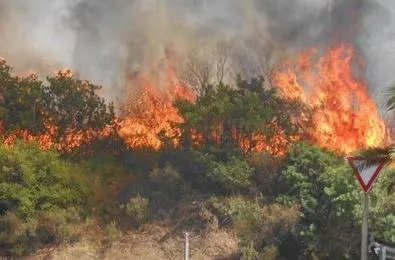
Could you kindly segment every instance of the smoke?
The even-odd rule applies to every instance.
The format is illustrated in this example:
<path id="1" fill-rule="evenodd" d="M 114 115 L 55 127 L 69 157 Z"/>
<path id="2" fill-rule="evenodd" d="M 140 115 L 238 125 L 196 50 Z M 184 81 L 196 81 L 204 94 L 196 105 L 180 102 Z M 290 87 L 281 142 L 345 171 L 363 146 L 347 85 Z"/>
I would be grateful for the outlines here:
<path id="1" fill-rule="evenodd" d="M 66 17 L 68 6 L 72 1 L 57 0 L 53 1 L 39 0 L 35 1 L 13 0 L 0 0 L 0 56 L 6 58 L 8 62 L 19 72 L 30 71 L 46 74 L 54 72 L 55 68 L 59 68 L 70 64 L 69 54 L 72 53 L 73 43 L 73 34 L 64 23 L 62 19 Z"/>
<path id="2" fill-rule="evenodd" d="M 0 55 L 7 59 L 12 66 L 19 70 L 30 68 L 39 71 L 52 72 L 57 67 L 70 67 L 80 75 L 104 86 L 104 95 L 111 99 L 122 97 L 128 75 L 142 72 L 157 76 L 169 53 L 176 53 L 171 57 L 181 60 L 193 50 L 198 60 L 213 58 L 212 54 L 217 45 L 225 43 L 229 50 L 228 56 L 233 74 L 255 75 L 261 73 L 282 54 L 312 47 L 329 47 L 334 41 L 342 41 L 353 44 L 357 47 L 357 52 L 366 59 L 366 77 L 373 93 L 377 94 L 393 80 L 391 65 L 395 57 L 394 50 L 390 43 L 394 39 L 395 21 L 393 14 L 395 7 L 395 2 L 390 0 L 296 0 L 292 1 L 286 0 L 140 0 L 39 0 L 35 1 L 23 0 L 0 0 Z"/>

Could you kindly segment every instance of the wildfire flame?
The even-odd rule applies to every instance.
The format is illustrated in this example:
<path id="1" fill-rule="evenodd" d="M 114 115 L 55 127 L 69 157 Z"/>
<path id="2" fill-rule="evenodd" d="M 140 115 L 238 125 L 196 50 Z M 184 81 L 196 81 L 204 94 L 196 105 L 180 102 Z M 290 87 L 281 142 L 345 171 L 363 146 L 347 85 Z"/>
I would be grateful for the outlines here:
<path id="1" fill-rule="evenodd" d="M 358 80 L 353 72 L 352 62 L 354 57 L 353 47 L 341 45 L 331 49 L 314 63 L 317 52 L 313 50 L 301 53 L 296 62 L 286 62 L 282 68 L 274 74 L 275 85 L 280 89 L 284 97 L 294 99 L 300 99 L 313 108 L 314 129 L 310 134 L 314 142 L 321 146 L 340 153 L 348 153 L 358 149 L 385 144 L 387 131 L 386 126 L 378 111 L 375 103 L 369 95 L 367 85 L 362 81 Z M 168 93 L 164 94 L 159 91 L 152 82 L 144 79 L 140 81 L 144 89 L 138 100 L 134 105 L 130 106 L 129 115 L 122 124 L 121 133 L 131 147 L 151 147 L 159 150 L 162 144 L 158 136 L 161 131 L 168 137 L 174 138 L 174 146 L 178 144 L 177 138 L 181 131 L 173 126 L 172 122 L 179 123 L 183 121 L 172 104 L 176 95 L 192 100 L 191 95 L 186 88 L 182 88 L 172 80 L 168 85 Z M 283 133 L 279 132 L 270 142 L 266 137 L 258 133 L 248 138 L 234 134 L 240 145 L 244 150 L 257 151 L 265 151 L 275 155 L 283 155 L 290 142 L 298 140 L 300 136 L 295 136 L 287 140 Z M 205 142 L 198 133 L 191 133 L 197 143 Z M 218 136 L 218 131 L 213 131 L 213 137 Z"/>
<path id="2" fill-rule="evenodd" d="M 26 141 L 30 141 L 38 143 L 42 149 L 46 149 L 47 150 L 53 148 L 61 152 L 71 152 L 82 145 L 90 142 L 96 138 L 105 137 L 111 135 L 115 130 L 117 126 L 117 121 L 114 122 L 114 125 L 107 125 L 104 129 L 97 131 L 90 129 L 86 131 L 78 131 L 71 126 L 65 131 L 66 133 L 57 142 L 56 140 L 58 126 L 48 118 L 44 125 L 44 130 L 38 134 L 33 133 L 27 129 L 20 130 L 9 133 L 6 133 L 4 124 L 0 119 L 0 135 L 5 145 L 10 146 L 18 139 L 22 139 Z M 65 68 L 55 72 L 55 75 L 59 75 L 72 76 L 72 70 Z M 20 77 L 31 77 L 38 78 L 37 74 L 32 70 L 27 71 L 17 76 Z M 0 57 L 0 61 L 5 62 L 5 60 Z"/>
<path id="3" fill-rule="evenodd" d="M 354 57 L 354 51 L 352 47 L 345 45 L 340 45 L 329 50 L 329 52 L 314 63 L 316 51 L 312 50 L 301 54 L 296 62 L 288 62 L 283 70 L 277 72 L 274 77 L 275 84 L 280 88 L 283 95 L 288 98 L 297 98 L 312 106 L 314 110 L 314 130 L 311 134 L 315 142 L 321 146 L 337 152 L 346 153 L 372 146 L 380 146 L 386 142 L 386 126 L 378 111 L 377 106 L 370 96 L 367 85 L 362 81 L 358 80 L 353 72 L 352 62 Z M 310 87 L 311 91 L 304 91 Z"/>
<path id="4" fill-rule="evenodd" d="M 179 138 L 181 134 L 181 130 L 174 125 L 178 123 L 182 123 L 184 119 L 180 116 L 173 104 L 176 98 L 186 99 L 192 101 L 194 100 L 194 94 L 187 88 L 179 83 L 172 70 L 170 70 L 167 76 L 166 91 L 161 91 L 152 81 L 140 74 L 135 81 L 141 87 L 141 91 L 137 98 L 133 96 L 129 97 L 124 108 L 124 116 L 120 124 L 120 134 L 131 148 L 152 148 L 158 151 L 162 146 L 162 141 L 159 136 L 162 134 L 173 142 L 173 145 L 177 146 L 179 142 Z"/>
<path id="5" fill-rule="evenodd" d="M 348 153 L 358 149 L 386 144 L 387 131 L 386 125 L 380 116 L 375 103 L 370 97 L 367 86 L 363 81 L 358 80 L 353 71 L 352 63 L 354 56 L 354 51 L 352 47 L 345 45 L 341 45 L 329 50 L 325 55 L 316 59 L 318 52 L 313 50 L 301 53 L 296 61 L 288 61 L 275 73 L 273 82 L 280 89 L 283 96 L 290 99 L 299 99 L 313 108 L 313 129 L 310 135 L 315 143 L 321 146 L 340 153 Z M 161 136 L 169 138 L 174 146 L 179 145 L 181 130 L 175 125 L 184 121 L 174 106 L 175 98 L 187 99 L 193 103 L 196 97 L 193 92 L 178 81 L 171 66 L 165 80 L 165 90 L 160 90 L 148 75 L 140 74 L 132 79 L 141 88 L 138 95 L 131 95 L 123 108 L 123 113 L 114 124 L 101 131 L 94 131 L 80 132 L 70 129 L 58 144 L 53 141 L 57 128 L 54 124 L 48 123 L 44 134 L 33 135 L 26 130 L 4 135 L 4 129 L 0 121 L 0 130 L 6 144 L 11 144 L 18 138 L 37 141 L 45 149 L 53 147 L 59 150 L 68 152 L 97 137 L 106 136 L 117 131 L 120 135 L 131 148 L 150 148 L 158 150 L 163 146 Z M 299 140 L 300 136 L 287 137 L 279 130 L 275 137 L 269 139 L 259 133 L 246 137 L 234 131 L 233 135 L 243 150 L 254 151 L 265 151 L 275 155 L 284 155 L 290 143 Z M 193 130 L 191 134 L 193 142 L 197 145 L 205 141 L 201 134 Z M 218 129 L 212 133 L 212 139 L 220 141 L 221 122 L 218 122 Z M 65 69 L 61 72 L 71 75 L 71 70 Z"/>

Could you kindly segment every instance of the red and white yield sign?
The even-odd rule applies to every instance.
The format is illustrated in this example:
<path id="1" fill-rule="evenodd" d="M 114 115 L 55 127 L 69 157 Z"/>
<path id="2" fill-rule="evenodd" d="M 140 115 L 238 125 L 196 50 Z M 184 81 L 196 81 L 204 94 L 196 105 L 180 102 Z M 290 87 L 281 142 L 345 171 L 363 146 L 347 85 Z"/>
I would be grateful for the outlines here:
<path id="1" fill-rule="evenodd" d="M 365 166 L 365 160 L 362 159 L 364 158 L 356 157 L 347 157 L 349 163 L 354 172 L 355 175 L 365 193 L 370 191 L 370 188 L 371 190 L 373 184 L 377 178 L 380 172 L 384 165 L 384 162 L 379 163 L 368 167 Z"/>

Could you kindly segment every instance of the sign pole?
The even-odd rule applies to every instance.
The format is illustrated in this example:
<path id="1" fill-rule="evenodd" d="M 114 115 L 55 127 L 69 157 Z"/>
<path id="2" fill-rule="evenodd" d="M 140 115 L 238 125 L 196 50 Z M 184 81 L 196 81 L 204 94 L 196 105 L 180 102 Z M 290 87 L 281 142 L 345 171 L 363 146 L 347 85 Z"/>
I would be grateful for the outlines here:
<path id="1" fill-rule="evenodd" d="M 361 249 L 361 260 L 367 260 L 367 255 L 368 251 L 367 249 L 368 225 L 368 213 L 369 207 L 368 209 L 369 201 L 369 193 L 367 192 L 363 192 L 363 199 L 362 218 L 362 230 Z"/>
<path id="2" fill-rule="evenodd" d="M 373 185 L 385 163 L 385 161 L 382 161 L 377 164 L 366 167 L 365 164 L 365 159 L 361 157 L 347 157 L 349 163 L 353 171 L 356 178 L 360 184 L 363 191 L 362 214 L 361 251 L 361 260 L 367 260 L 368 252 L 368 225 L 369 197 L 369 193 Z"/>

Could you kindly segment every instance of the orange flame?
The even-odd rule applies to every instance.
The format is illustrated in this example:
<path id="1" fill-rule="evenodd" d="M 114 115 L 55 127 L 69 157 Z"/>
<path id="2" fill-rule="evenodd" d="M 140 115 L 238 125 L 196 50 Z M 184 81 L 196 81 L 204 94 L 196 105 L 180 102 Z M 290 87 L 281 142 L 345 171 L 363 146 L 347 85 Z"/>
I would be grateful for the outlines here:
<path id="1" fill-rule="evenodd" d="M 385 124 L 378 111 L 375 103 L 370 97 L 367 85 L 363 82 L 357 79 L 353 70 L 352 62 L 354 57 L 354 51 L 352 47 L 345 45 L 341 45 L 331 49 L 326 55 L 318 59 L 314 67 L 313 65 L 315 50 L 301 54 L 296 65 L 291 62 L 284 65 L 285 69 L 275 74 L 274 79 L 276 85 L 280 88 L 283 95 L 288 98 L 298 98 L 310 105 L 314 108 L 314 130 L 311 134 L 314 140 L 321 146 L 337 152 L 347 153 L 372 146 L 379 146 L 385 144 L 387 130 Z M 304 90 L 311 87 L 310 93 Z"/>
<path id="2" fill-rule="evenodd" d="M 72 129 L 68 129 L 63 137 L 56 143 L 55 139 L 57 129 L 56 125 L 46 124 L 46 128 L 43 133 L 37 134 L 32 134 L 30 131 L 26 130 L 15 131 L 9 134 L 4 134 L 4 128 L 0 121 L 0 133 L 3 137 L 3 141 L 5 145 L 11 146 L 17 139 L 21 139 L 26 141 L 35 142 L 39 144 L 42 149 L 47 150 L 53 148 L 60 152 L 65 153 L 69 153 L 78 148 L 82 145 L 92 142 L 96 138 L 101 138 L 106 137 L 111 135 L 115 130 L 114 126 L 110 125 L 101 130 L 97 131 L 92 130 L 82 131 L 77 131 Z M 90 151 L 85 151 L 88 153 Z"/>
<path id="3" fill-rule="evenodd" d="M 83 131 L 77 131 L 71 126 L 66 130 L 66 134 L 60 138 L 61 139 L 55 142 L 56 138 L 58 126 L 49 120 L 45 123 L 44 130 L 38 134 L 34 134 L 27 129 L 6 133 L 4 124 L 0 119 L 0 135 L 2 138 L 5 145 L 11 146 L 18 139 L 35 142 L 39 144 L 41 148 L 47 150 L 53 148 L 61 152 L 70 152 L 84 144 L 89 143 L 96 138 L 107 137 L 116 131 L 117 124 L 115 121 L 114 125 L 107 125 L 104 129 L 97 131 L 90 129 Z M 56 70 L 55 75 L 71 76 L 73 75 L 72 71 L 66 68 L 61 70 Z M 37 77 L 37 74 L 33 70 L 29 70 L 21 74 L 18 74 L 18 77 Z M 6 61 L 0 57 L 0 61 Z"/>
<path id="4" fill-rule="evenodd" d="M 190 89 L 180 84 L 170 69 L 166 86 L 166 92 L 160 91 L 154 83 L 141 75 L 138 78 L 138 84 L 142 89 L 137 98 L 130 97 L 126 104 L 124 114 L 120 124 L 120 135 L 131 148 L 151 148 L 158 151 L 163 145 L 160 135 L 163 135 L 171 140 L 173 146 L 178 146 L 180 141 L 181 131 L 176 125 L 184 122 L 184 119 L 179 115 L 178 111 L 174 106 L 174 99 L 179 98 L 194 102 L 196 97 Z M 244 151 L 266 151 L 273 155 L 284 155 L 288 146 L 291 142 L 299 139 L 298 136 L 286 138 L 285 134 L 279 130 L 274 138 L 271 138 L 269 142 L 267 137 L 261 134 L 256 133 L 249 136 L 244 136 L 233 129 L 233 137 Z M 212 128 L 210 139 L 218 143 L 222 142 L 223 122 L 217 122 Z M 198 146 L 206 142 L 202 134 L 193 129 L 190 132 L 193 144 Z M 272 128 L 278 128 L 275 124 Z"/>
<path id="5" fill-rule="evenodd" d="M 167 76 L 167 80 L 166 92 L 160 91 L 156 85 L 143 76 L 138 76 L 138 83 L 141 88 L 140 94 L 137 98 L 129 97 L 124 110 L 124 117 L 120 124 L 120 135 L 131 148 L 151 148 L 158 150 L 163 146 L 162 142 L 160 138 L 161 133 L 172 141 L 173 145 L 177 146 L 179 142 L 179 138 L 182 131 L 173 124 L 182 123 L 184 119 L 179 114 L 173 103 L 176 98 L 194 100 L 194 95 L 185 87 L 179 83 L 171 69 Z"/>
<path id="6" fill-rule="evenodd" d="M 314 142 L 321 146 L 340 153 L 348 153 L 365 147 L 382 145 L 386 143 L 387 130 L 384 121 L 380 116 L 375 103 L 371 98 L 365 83 L 357 79 L 353 70 L 352 62 L 354 57 L 354 52 L 351 46 L 342 45 L 331 49 L 326 55 L 316 59 L 318 52 L 314 50 L 307 51 L 299 55 L 297 61 L 289 61 L 284 63 L 282 69 L 274 73 L 274 83 L 280 89 L 283 96 L 292 99 L 300 99 L 314 109 L 313 124 L 315 126 L 310 134 Z M 59 143 L 54 142 L 57 127 L 49 122 L 44 133 L 36 136 L 31 134 L 27 131 L 19 131 L 3 137 L 7 144 L 12 144 L 16 138 L 38 141 L 42 147 L 46 149 L 53 147 L 59 150 L 68 152 L 99 136 L 108 136 L 118 130 L 119 134 L 131 148 L 150 148 L 158 150 L 163 146 L 161 136 L 169 138 L 174 146 L 179 146 L 181 131 L 176 125 L 184 121 L 173 104 L 176 97 L 194 102 L 196 96 L 178 81 L 174 71 L 170 68 L 165 81 L 165 91 L 160 90 L 146 75 L 140 75 L 136 78 L 141 90 L 137 98 L 129 97 L 123 111 L 121 119 L 111 126 L 101 131 L 78 132 L 70 128 L 65 137 L 61 139 Z M 233 136 L 243 150 L 248 151 L 265 151 L 275 155 L 284 155 L 290 143 L 301 139 L 300 135 L 287 138 L 279 128 L 275 137 L 269 139 L 260 133 L 255 133 L 250 136 L 245 136 L 233 130 Z M 205 141 L 202 135 L 196 131 L 192 130 L 191 135 L 195 145 L 201 144 Z M 212 139 L 221 142 L 221 123 L 218 121 L 218 127 L 212 134 Z M 58 72 L 67 75 L 71 74 L 70 70 L 65 69 Z M 0 121 L 0 132 L 4 133 L 2 126 Z M 275 123 L 272 127 L 276 129 Z"/>

